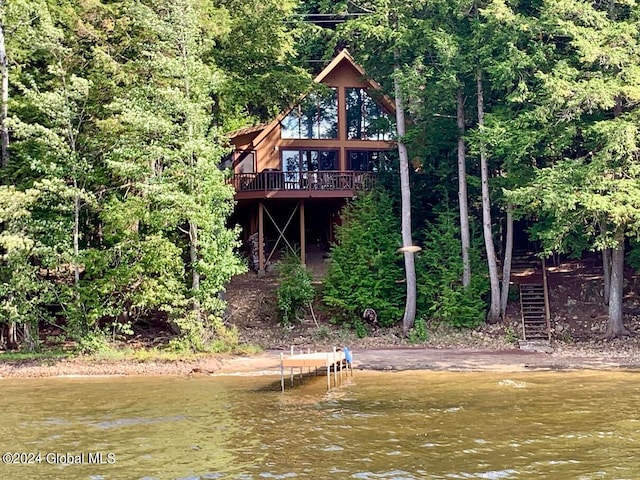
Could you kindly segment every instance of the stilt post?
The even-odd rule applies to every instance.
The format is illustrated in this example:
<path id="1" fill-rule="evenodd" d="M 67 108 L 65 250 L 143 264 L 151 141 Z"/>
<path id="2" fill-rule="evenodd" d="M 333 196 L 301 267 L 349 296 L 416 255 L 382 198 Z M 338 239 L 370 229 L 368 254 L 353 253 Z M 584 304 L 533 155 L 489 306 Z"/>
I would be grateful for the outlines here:
<path id="1" fill-rule="evenodd" d="M 280 370 L 281 372 L 281 389 L 283 393 L 285 388 L 284 371 L 284 356 L 283 352 L 280 352 L 281 366 Z"/>
<path id="2" fill-rule="evenodd" d="M 259 265 L 258 274 L 259 276 L 264 275 L 265 271 L 264 246 L 264 207 L 263 202 L 258 202 L 258 243 L 259 253 L 258 251 Z"/>
<path id="3" fill-rule="evenodd" d="M 294 384 L 294 369 L 292 365 L 290 372 L 291 382 L 291 386 L 295 385 Z M 291 346 L 291 357 L 295 356 L 294 355 L 294 348 L 295 347 Z"/>
<path id="4" fill-rule="evenodd" d="M 300 228 L 300 261 L 302 265 L 306 265 L 306 231 L 305 223 L 306 225 L 305 216 L 305 203 L 304 199 L 302 199 L 299 206 Z"/>

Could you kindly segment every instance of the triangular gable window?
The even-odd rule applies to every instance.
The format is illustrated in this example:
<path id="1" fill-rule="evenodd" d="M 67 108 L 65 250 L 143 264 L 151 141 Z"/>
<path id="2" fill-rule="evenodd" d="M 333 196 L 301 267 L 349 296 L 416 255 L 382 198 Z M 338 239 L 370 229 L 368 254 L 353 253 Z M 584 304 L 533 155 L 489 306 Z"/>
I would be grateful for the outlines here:
<path id="1" fill-rule="evenodd" d="M 362 88 L 346 88 L 346 95 L 347 125 L 347 139 L 374 140 L 391 140 L 394 129 L 392 120 L 368 93 L 366 89 Z"/>
<path id="2" fill-rule="evenodd" d="M 337 93 L 335 88 L 330 88 L 323 91 L 311 93 L 304 98 L 302 102 L 293 109 L 281 122 L 281 138 L 288 139 L 334 139 L 338 137 Z"/>

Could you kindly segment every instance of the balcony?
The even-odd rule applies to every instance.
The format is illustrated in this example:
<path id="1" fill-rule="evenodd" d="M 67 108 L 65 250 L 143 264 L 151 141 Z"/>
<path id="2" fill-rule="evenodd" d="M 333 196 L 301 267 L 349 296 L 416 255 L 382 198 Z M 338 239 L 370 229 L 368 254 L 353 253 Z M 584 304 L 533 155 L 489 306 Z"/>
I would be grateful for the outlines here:
<path id="1" fill-rule="evenodd" d="M 235 198 L 239 200 L 248 199 L 273 198 L 340 198 L 353 197 L 359 191 L 367 191 L 373 187 L 375 176 L 374 172 L 362 171 L 283 171 L 272 169 L 267 169 L 259 173 L 243 173 L 235 174 L 231 180 L 236 192 Z"/>

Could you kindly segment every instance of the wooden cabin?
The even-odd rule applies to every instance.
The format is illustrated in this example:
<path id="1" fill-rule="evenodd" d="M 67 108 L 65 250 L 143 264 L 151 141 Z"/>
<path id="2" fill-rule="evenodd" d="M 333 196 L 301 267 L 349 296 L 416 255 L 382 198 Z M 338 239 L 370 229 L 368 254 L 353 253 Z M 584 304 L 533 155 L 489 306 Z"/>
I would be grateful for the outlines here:
<path id="1" fill-rule="evenodd" d="M 229 164 L 233 169 L 232 181 L 236 191 L 236 220 L 242 225 L 245 241 L 254 243 L 255 268 L 262 273 L 275 252 L 286 248 L 299 253 L 302 263 L 306 263 L 306 252 L 308 243 L 328 245 L 334 238 L 334 225 L 339 219 L 340 209 L 360 191 L 372 188 L 377 173 L 396 158 L 394 111 L 394 103 L 381 92 L 379 84 L 369 78 L 345 49 L 315 78 L 315 88 L 301 98 L 298 104 L 283 112 L 270 123 L 238 130 L 229 134 L 234 150 Z"/>

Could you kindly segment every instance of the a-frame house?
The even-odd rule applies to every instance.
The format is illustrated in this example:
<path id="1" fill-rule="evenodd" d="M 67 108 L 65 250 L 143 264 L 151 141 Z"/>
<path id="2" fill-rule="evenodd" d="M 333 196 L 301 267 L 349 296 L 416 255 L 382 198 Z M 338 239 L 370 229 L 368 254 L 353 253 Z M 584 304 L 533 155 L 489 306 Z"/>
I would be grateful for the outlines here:
<path id="1" fill-rule="evenodd" d="M 237 206 L 235 218 L 243 228 L 244 240 L 253 243 L 255 269 L 262 273 L 276 251 L 286 248 L 299 252 L 302 264 L 306 262 L 307 243 L 328 245 L 334 235 L 333 228 L 345 203 L 360 191 L 372 188 L 377 173 L 395 159 L 394 124 L 394 103 L 381 93 L 381 89 L 354 60 L 345 49 L 315 78 L 316 88 L 303 97 L 297 105 L 283 112 L 270 123 L 238 130 L 229 134 L 234 150 L 231 161 Z"/>

